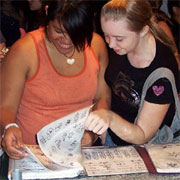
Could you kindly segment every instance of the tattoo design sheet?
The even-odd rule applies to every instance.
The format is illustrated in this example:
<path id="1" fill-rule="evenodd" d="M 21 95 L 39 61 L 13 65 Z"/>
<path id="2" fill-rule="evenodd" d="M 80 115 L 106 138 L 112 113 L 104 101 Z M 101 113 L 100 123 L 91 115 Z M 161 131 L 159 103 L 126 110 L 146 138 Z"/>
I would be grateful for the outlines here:
<path id="1" fill-rule="evenodd" d="M 27 152 L 28 152 L 29 155 L 23 159 L 17 160 L 10 159 L 9 164 L 9 169 L 8 176 L 9 180 L 13 179 L 12 178 L 12 173 L 13 169 L 19 169 L 22 173 L 22 178 L 25 179 L 40 179 L 55 178 L 74 177 L 78 176 L 82 171 L 83 173 L 83 167 L 79 168 L 79 167 L 72 168 L 64 167 L 60 165 L 55 163 L 45 156 L 38 145 L 27 145 L 22 149 Z"/>
<path id="2" fill-rule="evenodd" d="M 90 106 L 75 112 L 69 115 L 55 121 L 42 128 L 37 134 L 37 137 L 39 145 L 44 154 L 50 159 L 54 162 L 66 167 L 75 167 L 82 166 L 81 144 L 81 140 L 84 133 L 84 123 L 89 113 L 89 111 L 92 106 Z"/>
<path id="3" fill-rule="evenodd" d="M 169 144 L 149 144 L 145 145 L 145 147 L 155 167 L 157 172 L 162 173 L 180 173 L 180 143 L 171 143 Z"/>
<path id="4" fill-rule="evenodd" d="M 136 150 L 133 146 L 125 146 L 127 147 L 103 148 L 92 148 L 82 149 L 83 159 L 85 169 L 88 176 L 109 175 L 122 174 L 135 173 L 139 173 L 148 172 L 148 171 L 144 163 L 144 162 Z"/>

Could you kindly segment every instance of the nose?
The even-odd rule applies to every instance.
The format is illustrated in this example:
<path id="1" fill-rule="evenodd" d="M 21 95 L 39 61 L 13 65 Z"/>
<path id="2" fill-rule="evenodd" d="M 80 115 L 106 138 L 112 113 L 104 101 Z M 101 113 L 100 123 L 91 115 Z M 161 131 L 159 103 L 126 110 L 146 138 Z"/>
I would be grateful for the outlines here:
<path id="1" fill-rule="evenodd" d="M 110 37 L 109 40 L 108 45 L 109 43 L 109 47 L 112 48 L 116 47 L 116 44 L 115 39 Z"/>

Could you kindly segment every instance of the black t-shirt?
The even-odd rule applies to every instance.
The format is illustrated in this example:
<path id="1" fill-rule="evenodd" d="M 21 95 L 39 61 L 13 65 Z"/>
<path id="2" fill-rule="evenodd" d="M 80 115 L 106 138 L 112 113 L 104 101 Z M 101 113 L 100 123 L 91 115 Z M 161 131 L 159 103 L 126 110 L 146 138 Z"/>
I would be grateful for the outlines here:
<path id="1" fill-rule="evenodd" d="M 109 49 L 109 64 L 106 70 L 105 79 L 112 92 L 111 110 L 117 113 L 130 122 L 134 123 L 134 121 L 137 115 L 139 107 L 142 92 L 142 88 L 145 81 L 152 71 L 160 67 L 166 67 L 170 69 L 173 73 L 175 77 L 176 82 L 176 86 L 178 90 L 179 84 L 178 66 L 174 56 L 170 49 L 157 40 L 156 41 L 156 54 L 154 59 L 148 67 L 144 68 L 136 68 L 131 65 L 128 60 L 127 55 L 123 55 L 121 56 L 117 54 L 111 49 Z M 171 105 L 161 126 L 161 128 L 164 124 L 171 125 L 175 110 L 174 99 L 171 86 L 169 81 L 165 77 L 158 80 L 149 88 L 145 97 L 145 100 L 152 103 L 161 104 L 166 104 L 171 103 Z M 111 137 L 115 144 L 120 145 L 127 145 L 128 143 L 123 141 L 118 137 L 109 129 L 108 131 Z"/>

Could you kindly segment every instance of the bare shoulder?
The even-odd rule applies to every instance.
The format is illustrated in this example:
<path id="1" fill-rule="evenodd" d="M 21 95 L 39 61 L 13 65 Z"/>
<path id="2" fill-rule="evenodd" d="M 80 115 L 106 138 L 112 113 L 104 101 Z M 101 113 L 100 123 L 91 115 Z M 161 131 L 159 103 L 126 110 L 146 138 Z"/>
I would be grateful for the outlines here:
<path id="1" fill-rule="evenodd" d="M 27 34 L 24 37 L 18 40 L 14 43 L 10 49 L 9 53 L 8 54 L 7 59 L 12 59 L 11 57 L 14 57 L 12 58 L 18 61 L 19 60 L 24 59 L 28 60 L 33 55 L 35 50 L 35 46 L 32 38 L 31 35 Z"/>
<path id="2" fill-rule="evenodd" d="M 33 74 L 36 69 L 37 65 L 37 55 L 35 46 L 32 38 L 31 35 L 27 34 L 22 38 L 18 40 L 11 46 L 9 51 L 7 55 L 4 60 L 3 65 L 3 71 L 4 73 L 9 72 L 11 72 L 12 76 L 14 74 L 19 74 L 20 76 L 25 75 L 27 78 L 31 76 L 31 74 Z"/>
<path id="3" fill-rule="evenodd" d="M 98 46 L 100 45 L 103 46 L 101 45 L 105 46 L 105 43 L 103 38 L 98 34 L 94 32 L 93 35 L 92 42 L 92 46 Z"/>
<path id="4" fill-rule="evenodd" d="M 93 33 L 93 37 L 92 40 L 91 45 L 95 52 L 98 57 L 102 56 L 104 53 L 104 56 L 107 52 L 106 44 L 105 44 L 104 40 L 101 36 L 96 33 Z"/>
<path id="5" fill-rule="evenodd" d="M 33 63 L 35 63 L 37 56 L 35 45 L 31 36 L 31 35 L 28 34 L 18 40 L 11 46 L 9 51 L 5 59 L 4 67 L 8 66 L 7 67 L 11 65 L 17 66 L 22 69 L 30 69 L 28 68 L 32 67 Z"/>

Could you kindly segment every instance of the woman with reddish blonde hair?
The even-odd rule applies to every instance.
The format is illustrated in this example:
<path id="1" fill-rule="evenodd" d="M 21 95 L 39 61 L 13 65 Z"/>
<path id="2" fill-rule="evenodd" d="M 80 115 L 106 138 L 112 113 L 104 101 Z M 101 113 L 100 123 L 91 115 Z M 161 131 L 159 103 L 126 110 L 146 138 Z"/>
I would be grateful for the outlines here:
<path id="1" fill-rule="evenodd" d="M 101 110 L 94 112 L 92 112 L 85 124 L 86 129 L 98 134 L 101 135 L 107 132 L 105 144 L 111 145 L 143 144 L 151 141 L 157 131 L 166 125 L 170 127 L 175 113 L 175 99 L 173 95 L 171 84 L 167 78 L 161 77 L 148 88 L 141 110 L 140 105 L 143 86 L 148 76 L 155 70 L 159 68 L 165 68 L 171 71 L 176 82 L 174 85 L 179 92 L 179 83 L 178 68 L 176 60 L 174 56 L 174 45 L 164 32 L 154 20 L 153 14 L 151 6 L 147 0 L 112 0 L 103 6 L 101 13 L 101 25 L 104 36 L 109 48 L 109 63 L 105 75 L 105 79 L 111 90 L 112 97 L 111 102 L 111 111 L 107 110 Z"/>

